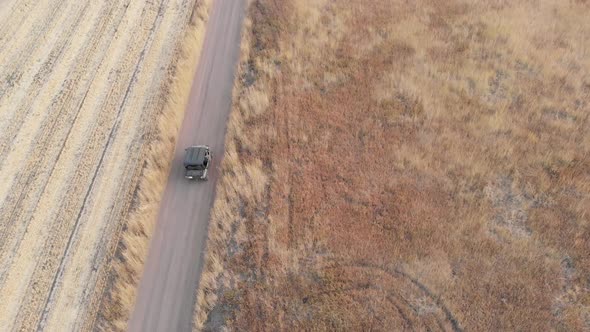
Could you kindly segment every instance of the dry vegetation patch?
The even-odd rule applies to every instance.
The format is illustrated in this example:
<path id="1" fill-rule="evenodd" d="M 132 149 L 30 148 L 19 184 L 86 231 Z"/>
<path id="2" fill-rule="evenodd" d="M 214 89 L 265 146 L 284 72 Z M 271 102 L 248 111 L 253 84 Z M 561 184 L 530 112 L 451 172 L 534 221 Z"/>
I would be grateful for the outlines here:
<path id="1" fill-rule="evenodd" d="M 267 330 L 282 329 L 317 329 L 518 330 L 590 330 L 590 145 L 590 58 L 585 56 L 590 46 L 590 6 L 584 1 L 529 1 L 513 2 L 459 1 L 367 1 L 257 0 L 251 4 L 226 146 L 226 152 L 209 235 L 207 265 L 198 295 L 197 327 Z"/>

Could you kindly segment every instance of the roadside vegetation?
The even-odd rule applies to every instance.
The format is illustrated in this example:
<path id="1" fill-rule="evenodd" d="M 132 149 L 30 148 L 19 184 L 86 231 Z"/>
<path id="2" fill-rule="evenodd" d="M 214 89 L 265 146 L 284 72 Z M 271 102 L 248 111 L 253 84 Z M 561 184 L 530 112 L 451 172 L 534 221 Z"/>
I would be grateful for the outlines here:
<path id="1" fill-rule="evenodd" d="M 590 329 L 590 92 L 590 4 L 584 1 L 470 1 L 254 0 L 250 3 L 223 164 L 211 221 L 205 267 L 197 296 L 196 329 L 270 330 L 338 329 L 357 330 L 586 330 Z"/>
<path id="2" fill-rule="evenodd" d="M 140 280 L 148 253 L 149 245 L 157 219 L 159 204 L 165 188 L 173 157 L 176 140 L 182 121 L 200 54 L 205 32 L 205 27 L 212 1 L 208 0 L 196 0 L 190 23 L 186 28 L 185 35 L 178 45 L 178 51 L 171 66 L 172 70 L 167 87 L 163 92 L 168 98 L 160 113 L 144 157 L 144 165 L 140 180 L 134 193 L 134 200 L 124 220 L 125 225 L 107 278 L 107 288 L 101 300 L 101 306 L 94 326 L 103 331 L 124 331 L 134 307 Z"/>

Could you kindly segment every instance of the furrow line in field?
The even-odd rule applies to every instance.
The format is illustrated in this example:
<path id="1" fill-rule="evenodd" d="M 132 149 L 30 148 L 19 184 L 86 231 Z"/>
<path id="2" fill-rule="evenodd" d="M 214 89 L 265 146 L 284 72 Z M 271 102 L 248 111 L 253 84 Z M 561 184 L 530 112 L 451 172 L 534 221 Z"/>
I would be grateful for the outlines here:
<path id="1" fill-rule="evenodd" d="M 76 119 L 81 107 L 80 100 L 85 98 L 89 88 L 97 73 L 96 69 L 104 59 L 106 52 L 99 53 L 99 50 L 112 44 L 112 35 L 121 22 L 127 6 L 111 6 L 106 16 L 101 12 L 97 15 L 101 19 L 96 30 L 89 42 L 82 46 L 83 52 L 74 60 L 75 66 L 66 76 L 74 78 L 67 80 L 66 93 L 57 95 L 56 100 L 52 100 L 52 105 L 48 113 L 52 113 L 51 109 L 67 109 L 76 110 Z M 18 175 L 18 179 L 13 187 L 24 188 L 21 192 L 31 192 L 24 189 L 29 186 L 32 174 L 36 174 L 35 180 L 42 180 L 45 184 L 33 187 L 45 187 L 49 177 L 38 175 L 44 175 L 43 171 L 52 172 L 55 164 L 63 148 L 63 143 L 58 156 L 50 166 L 39 169 L 37 161 L 32 162 Z M 18 206 L 20 199 L 15 203 L 13 198 L 9 198 L 0 209 L 0 220 L 5 222 L 0 224 L 0 252 L 4 252 L 6 234 L 10 233 L 8 229 L 13 223 L 15 210 L 24 210 Z M 45 130 L 53 127 L 58 120 L 66 125 L 71 124 L 69 131 L 76 121 L 69 123 L 60 116 L 51 118 L 52 122 L 44 126 Z M 41 135 L 36 141 L 46 142 L 45 136 Z M 49 159 L 45 159 L 41 165 L 50 165 Z M 76 98 L 72 99 L 72 92 L 76 92 Z M 41 144 L 37 148 L 42 148 L 48 144 Z M 116 16 L 112 13 L 117 8 Z M 13 197 L 17 192 L 11 191 Z M 41 153 L 33 153 L 32 157 Z M 36 200 L 33 205 L 38 205 Z"/>
<path id="2" fill-rule="evenodd" d="M 8 97 L 7 104 L 12 106 L 15 111 L 11 114 L 4 115 L 11 118 L 8 125 L 4 127 L 0 137 L 0 169 L 4 169 L 4 162 L 10 152 L 17 150 L 21 150 L 32 145 L 35 137 L 34 135 L 28 135 L 27 139 L 18 140 L 20 144 L 17 146 L 14 142 L 25 122 L 31 113 L 37 111 L 30 106 L 37 100 L 38 95 L 43 91 L 43 87 L 47 87 L 47 83 L 52 74 L 63 59 L 65 49 L 71 47 L 73 34 L 80 24 L 89 4 L 89 0 L 76 2 L 80 5 L 75 12 L 71 13 L 72 17 L 75 17 L 67 27 L 64 27 L 58 38 L 52 45 L 51 50 L 34 75 L 29 77 L 19 84 L 19 90 L 25 100 L 16 100 Z M 24 68 L 33 68 L 35 60 L 32 56 L 22 60 Z M 49 112 L 41 112 L 41 118 L 35 122 L 42 122 L 45 116 L 50 116 Z M 73 54 L 65 54 L 69 59 L 73 59 Z M 55 80 L 50 82 L 62 82 L 62 80 Z M 11 97 L 17 96 L 13 93 Z"/>
<path id="3" fill-rule="evenodd" d="M 110 243 L 104 247 L 104 254 L 96 256 L 95 260 L 96 264 L 95 281 L 87 300 L 88 306 L 82 325 L 75 328 L 84 331 L 90 331 L 102 328 L 97 325 L 99 317 L 100 307 L 108 303 L 107 291 L 112 280 L 112 266 L 118 247 L 122 230 L 125 226 L 129 214 L 133 209 L 137 199 L 139 182 L 144 173 L 145 167 L 144 157 L 150 146 L 148 143 L 153 141 L 158 125 L 160 113 L 164 108 L 170 93 L 167 86 L 173 82 L 169 81 L 162 87 L 160 82 L 153 82 L 153 92 L 148 95 L 158 95 L 152 100 L 146 100 L 144 106 L 149 112 L 148 118 L 154 120 L 144 122 L 145 128 L 137 133 L 137 140 L 140 147 L 136 162 L 128 163 L 128 169 L 123 173 L 131 175 L 122 177 L 129 179 L 128 184 L 122 185 L 115 197 L 115 202 L 121 202 L 119 208 L 113 208 L 108 217 L 108 223 L 115 226 L 112 232 L 106 231 L 101 236 L 100 243 Z M 161 59 L 161 66 L 166 66 L 165 72 L 168 77 L 173 70 L 178 70 L 176 63 L 179 58 L 181 37 L 185 35 L 185 29 L 180 32 L 175 32 L 180 38 L 169 46 L 162 49 L 172 49 L 176 52 L 172 56 L 173 61 L 167 58 Z M 192 20 L 192 16 L 198 5 L 194 0 L 185 0 L 178 10 L 183 14 L 181 19 L 174 22 L 183 22 L 182 26 L 187 26 Z M 65 284 L 74 277 L 72 275 L 69 279 L 65 276 L 63 282 Z M 82 322 L 82 316 L 77 320 Z M 164 39 L 166 33 L 162 32 Z M 184 13 L 192 13 L 185 16 Z M 172 25 L 177 27 L 177 23 Z M 95 219 L 94 215 L 90 218 Z"/>
<path id="4" fill-rule="evenodd" d="M 14 220 L 13 212 L 15 207 L 22 199 L 23 193 L 27 192 L 24 188 L 35 178 L 31 178 L 29 174 L 23 176 L 23 172 L 16 174 L 16 185 L 11 186 L 18 190 L 11 190 L 0 209 L 0 216 L 10 216 L 7 218 L 0 218 L 3 219 Z M 46 82 L 49 78 L 53 78 L 56 67 L 60 67 L 66 66 L 74 60 L 74 58 L 67 62 L 60 61 L 64 50 L 71 47 L 72 32 L 74 31 L 74 25 L 69 31 L 68 38 L 64 38 L 63 42 L 55 50 L 58 56 L 52 57 L 46 62 L 46 66 L 43 82 Z M 46 108 L 47 117 L 40 129 L 51 132 L 53 132 L 53 126 L 58 118 L 62 118 L 61 114 L 64 110 L 63 108 L 55 107 L 57 103 L 53 100 L 50 106 Z M 31 141 L 30 147 L 43 148 L 44 152 L 46 144 L 39 144 L 35 142 L 47 142 L 47 136 L 37 134 Z M 42 88 L 42 84 L 41 80 L 36 80 L 33 86 L 35 92 L 29 91 L 32 95 L 29 99 L 31 103 L 35 100 L 37 95 Z M 1 227 L 0 234 L 0 253 L 2 250 L 2 244 L 1 239 L 5 237 L 6 228 Z M 35 168 L 35 173 L 46 171 L 51 168 L 44 167 L 39 170 L 38 163 Z M 42 151 L 34 151 L 31 155 L 30 159 L 34 159 Z M 78 16 L 75 25 L 76 29 L 83 16 Z M 64 98 L 64 95 L 58 95 L 53 98 Z M 47 90 L 46 92 L 53 93 L 57 93 L 58 91 L 51 91 Z M 17 130 L 23 126 L 19 125 L 14 127 Z M 87 1 L 83 11 L 86 11 L 88 3 Z M 3 155 L 0 155 L 0 164 L 3 159 Z M 28 167 L 19 167 L 27 171 Z M 30 103 L 27 107 L 29 109 Z"/>
<path id="5" fill-rule="evenodd" d="M 81 217 L 91 220 L 104 220 L 105 228 L 101 229 L 93 223 L 86 223 L 86 227 L 80 230 L 81 238 L 79 246 L 99 247 L 91 261 L 94 268 L 84 280 L 88 280 L 85 284 L 89 285 L 82 296 L 71 295 L 76 290 L 69 288 L 63 288 L 53 304 L 53 324 L 49 321 L 47 327 L 56 329 L 59 312 L 67 312 L 69 308 L 77 305 L 87 308 L 78 311 L 77 321 L 84 325 L 73 326 L 75 330 L 91 330 L 104 289 L 111 260 L 119 242 L 119 238 L 126 216 L 134 200 L 138 183 L 144 167 L 142 160 L 157 124 L 158 114 L 164 107 L 168 93 L 167 87 L 172 82 L 168 77 L 171 70 L 175 69 L 175 64 L 179 54 L 178 49 L 181 38 L 184 34 L 184 30 L 177 27 L 186 27 L 190 21 L 189 0 L 184 0 L 182 5 L 171 7 L 166 13 L 150 50 L 146 64 L 141 71 L 139 81 L 146 83 L 136 85 L 135 90 L 130 96 L 130 101 L 127 106 L 143 103 L 142 110 L 126 120 L 128 124 L 141 123 L 133 135 L 123 135 L 132 139 L 115 141 L 110 156 L 106 161 L 103 174 L 108 174 L 118 179 L 119 187 L 107 186 L 105 180 L 98 180 L 99 185 L 92 189 L 93 205 L 84 207 L 88 212 Z M 87 258 L 81 254 L 79 247 L 75 247 L 62 278 L 62 285 L 69 284 L 80 277 L 76 272 L 89 264 Z M 129 155 L 129 159 L 122 171 L 113 155 Z M 154 73 L 163 80 L 149 80 Z M 80 299 L 78 304 L 67 300 L 72 297 Z M 131 128 L 132 126 L 122 122 L 121 128 Z M 179 38 L 168 38 L 171 34 Z M 143 97 L 151 96 L 148 100 Z M 94 238 L 91 234 L 97 234 Z"/>
<path id="6" fill-rule="evenodd" d="M 120 124 L 120 128 L 104 158 L 94 185 L 89 189 L 88 204 L 83 205 L 84 212 L 79 217 L 85 220 L 93 220 L 92 224 L 81 220 L 82 227 L 78 230 L 78 235 L 67 256 L 62 275 L 57 285 L 56 296 L 50 305 L 52 313 L 48 319 L 47 328 L 56 330 L 61 313 L 76 310 L 80 315 L 85 311 L 79 307 L 91 306 L 96 291 L 101 292 L 96 285 L 105 266 L 103 263 L 115 248 L 122 223 L 123 214 L 133 199 L 128 193 L 134 190 L 138 177 L 142 170 L 142 165 L 138 166 L 143 149 L 145 139 L 144 135 L 152 132 L 154 111 L 163 108 L 165 94 L 161 91 L 164 82 L 160 80 L 149 80 L 152 76 L 167 77 L 171 54 L 176 50 L 177 40 L 169 38 L 170 34 L 178 36 L 178 22 L 185 22 L 189 17 L 176 6 L 166 6 L 166 10 L 154 39 L 147 51 L 145 60 L 138 74 L 138 79 L 122 106 L 125 110 Z M 81 279 L 88 286 L 81 295 L 81 290 L 64 286 Z M 97 248 L 92 260 L 81 253 L 80 247 L 89 248 Z M 119 186 L 114 186 L 101 179 L 105 173 Z M 119 154 L 128 156 L 125 164 L 121 165 Z M 71 297 L 81 301 L 72 303 Z M 68 326 L 68 328 L 79 329 L 79 327 Z M 146 100 L 144 96 L 153 96 Z M 133 106 L 142 104 L 142 107 Z"/>
<path id="7" fill-rule="evenodd" d="M 0 27 L 0 41 L 3 45 L 8 46 L 8 41 L 6 36 L 12 37 L 17 29 L 20 28 L 26 18 L 30 18 L 31 14 L 35 11 L 30 9 L 38 5 L 42 2 L 41 1 L 27 0 L 20 1 L 16 0 L 9 8 L 7 7 L 1 11 L 0 21 L 2 24 Z"/>
<path id="8" fill-rule="evenodd" d="M 80 315 L 86 314 L 86 316 L 76 318 L 80 324 L 75 328 L 82 331 L 89 331 L 93 330 L 98 314 L 99 308 L 105 292 L 109 278 L 109 273 L 120 239 L 121 231 L 125 226 L 128 214 L 135 199 L 135 194 L 138 190 L 139 182 L 144 170 L 145 164 L 139 165 L 138 162 L 142 160 L 146 150 L 146 144 L 140 144 L 140 150 L 135 159 L 129 163 L 131 171 L 125 171 L 129 179 L 125 184 L 120 187 L 120 192 L 115 198 L 115 200 L 121 200 L 120 207 L 112 209 L 108 218 L 108 224 L 113 226 L 113 232 L 105 231 L 100 238 L 100 243 L 107 243 L 97 251 L 93 258 L 94 274 L 93 288 L 87 288 L 88 292 L 87 310 L 80 312 Z M 153 135 L 149 134 L 144 137 L 148 139 Z"/>
<path id="9" fill-rule="evenodd" d="M 2 101 L 4 95 L 10 90 L 15 87 L 20 87 L 19 83 L 24 73 L 28 68 L 24 66 L 24 60 L 28 59 L 31 55 L 43 50 L 43 48 L 46 44 L 41 41 L 61 30 L 63 26 L 63 22 L 68 18 L 67 2 L 64 0 L 60 0 L 56 5 L 49 4 L 48 8 L 43 7 L 39 9 L 43 16 L 39 15 L 25 15 L 32 22 L 23 22 L 15 33 L 11 34 L 11 39 L 5 42 L 5 48 L 0 49 L 0 59 L 6 59 L 0 63 L 0 77 L 5 77 L 5 80 L 0 81 L 0 107 L 4 104 Z"/>
<path id="10" fill-rule="evenodd" d="M 107 228 L 101 232 L 98 238 L 93 240 L 103 244 L 97 252 L 92 261 L 95 268 L 88 282 L 93 287 L 88 287 L 84 300 L 80 300 L 80 304 L 87 308 L 84 312 L 80 311 L 76 321 L 82 323 L 74 329 L 91 330 L 94 324 L 100 303 L 104 292 L 112 259 L 117 247 L 127 214 L 136 196 L 138 183 L 143 171 L 145 154 L 154 134 L 155 127 L 159 118 L 158 113 L 164 107 L 168 93 L 164 83 L 155 81 L 150 89 L 148 95 L 158 95 L 144 101 L 144 112 L 140 116 L 149 120 L 144 122 L 143 128 L 138 130 L 134 139 L 123 148 L 130 153 L 136 151 L 120 174 L 121 185 L 114 194 L 101 188 L 100 193 L 96 199 L 98 202 L 94 204 L 87 218 L 91 220 L 105 220 Z M 76 279 L 75 272 L 80 261 L 86 259 L 77 248 L 61 283 L 65 285 Z M 186 22 L 182 26 L 187 26 L 191 16 L 183 14 L 191 11 L 181 10 L 179 17 L 173 21 L 172 28 L 176 28 L 179 22 Z M 160 62 L 161 66 L 166 66 L 164 74 L 174 67 L 175 60 L 171 60 L 171 55 L 161 56 Z M 179 40 L 184 34 L 184 30 L 170 32 L 176 34 L 179 38 L 162 49 L 176 50 L 179 45 Z M 57 321 L 57 313 L 65 311 L 60 301 L 56 300 L 54 311 L 54 320 Z M 103 217 L 104 205 L 111 201 L 113 205 L 108 214 Z M 61 302 L 65 303 L 69 293 L 61 294 Z M 83 229 L 82 234 L 93 234 L 92 229 Z M 115 173 L 112 167 L 104 172 Z M 174 59 L 179 55 L 175 52 Z M 161 38 L 166 38 L 166 32 Z M 184 4 L 181 8 L 187 8 Z M 187 4 L 187 0 L 182 1 Z"/>
<path id="11" fill-rule="evenodd" d="M 22 161 L 17 165 L 10 165 L 15 169 L 22 170 L 15 179 L 8 198 L 0 208 L 0 283 L 2 283 L 6 272 L 10 264 L 10 257 L 16 252 L 15 248 L 20 240 L 28 222 L 28 218 L 17 222 L 19 218 L 18 213 L 29 211 L 35 207 L 30 205 L 22 207 L 21 203 L 25 202 L 30 204 L 31 196 L 35 195 L 37 191 L 29 188 L 31 183 L 36 183 L 40 181 L 46 181 L 46 173 L 51 171 L 53 167 L 40 167 L 45 161 L 49 165 L 47 158 L 54 145 L 49 145 L 51 136 L 42 135 L 35 141 L 43 143 L 31 144 L 35 150 L 29 157 L 28 162 Z M 63 108 L 52 112 L 50 108 L 48 114 L 54 115 L 54 122 L 59 118 L 63 120 L 61 114 Z M 52 134 L 55 132 L 52 123 L 45 128 L 47 133 Z M 19 234 L 15 237 L 14 230 L 15 226 L 19 228 Z M 13 242 L 9 251 L 7 248 L 7 242 Z M 42 184 L 33 188 L 42 189 Z M 24 167 L 19 167 L 20 164 L 29 165 Z M 44 158 L 41 163 L 38 158 Z"/>
<path id="12" fill-rule="evenodd" d="M 50 118 L 42 129 L 42 133 L 37 135 L 36 142 L 43 142 L 36 145 L 25 166 L 16 180 L 10 195 L 0 209 L 0 285 L 4 278 L 6 269 L 10 264 L 10 259 L 19 245 L 23 234 L 34 212 L 50 178 L 55 170 L 55 166 L 61 155 L 64 147 L 64 143 L 76 121 L 83 101 L 96 74 L 96 69 L 106 54 L 97 52 L 98 47 L 108 44 L 113 40 L 109 37 L 113 32 L 114 28 L 108 33 L 104 33 L 111 20 L 110 16 L 115 7 L 104 7 L 103 10 L 94 10 L 89 13 L 98 13 L 99 27 L 90 40 L 81 47 L 82 53 L 76 53 L 75 67 L 67 73 L 67 77 L 71 77 L 64 89 L 65 93 L 59 94 L 56 100 L 53 100 L 48 113 L 57 115 Z M 117 7 L 121 12 L 118 19 L 120 23 L 124 11 L 123 7 Z M 102 15 L 108 11 L 109 16 Z M 95 21 L 88 19 L 89 24 Z M 90 79 L 86 79 L 88 75 L 92 75 Z M 38 165 L 45 165 L 41 169 Z"/>
<path id="13" fill-rule="evenodd" d="M 145 49 L 148 45 L 154 30 L 154 24 L 160 21 L 159 17 L 163 8 L 163 3 L 158 6 L 152 3 L 147 3 L 141 16 L 142 36 L 133 35 L 130 48 L 125 55 L 125 60 L 121 65 L 135 63 L 134 69 L 129 79 L 125 78 L 114 84 L 104 109 L 114 111 L 101 113 L 91 138 L 87 141 L 87 145 L 94 148 L 84 150 L 87 157 L 83 157 L 75 175 L 70 184 L 68 198 L 61 207 L 56 219 L 65 221 L 63 223 L 55 224 L 46 243 L 47 247 L 39 260 L 45 264 L 37 267 L 33 275 L 34 284 L 30 285 L 30 291 L 27 297 L 28 301 L 21 305 L 21 313 L 26 308 L 27 313 L 20 316 L 25 329 L 34 327 L 39 320 L 38 314 L 40 310 L 45 312 L 44 307 L 49 303 L 54 295 L 54 288 L 61 275 L 65 261 L 78 229 L 81 225 L 78 219 L 83 210 L 83 206 L 87 203 L 88 194 L 94 183 L 107 149 L 110 145 L 119 127 L 124 103 L 130 90 L 130 86 L 136 82 L 136 76 L 145 56 Z M 35 292 L 35 288 L 44 290 L 49 289 L 49 295 L 45 292 Z M 121 84 L 128 87 L 121 96 Z M 139 52 L 139 60 L 136 59 Z M 102 149 L 97 149 L 100 145 Z"/>
<path id="14" fill-rule="evenodd" d="M 31 294 L 38 294 L 48 290 L 49 286 L 37 277 L 45 275 L 49 264 L 44 258 L 56 254 L 56 249 L 51 239 L 68 227 L 69 220 L 58 220 L 56 215 L 61 207 L 69 205 L 77 198 L 74 194 L 67 195 L 67 191 L 73 177 L 79 174 L 94 161 L 85 159 L 88 150 L 94 150 L 87 134 L 95 132 L 102 126 L 106 126 L 107 122 L 104 118 L 109 116 L 114 108 L 107 105 L 111 95 L 116 97 L 114 91 L 122 90 L 121 82 L 127 75 L 124 62 L 132 61 L 136 55 L 127 45 L 132 44 L 140 36 L 137 32 L 142 20 L 141 14 L 145 14 L 145 4 L 141 1 L 136 1 L 130 4 L 120 26 L 112 39 L 105 58 L 96 72 L 97 76 L 92 82 L 74 128 L 64 145 L 64 151 L 56 166 L 56 170 L 49 180 L 50 181 L 28 225 L 12 263 L 0 295 L 5 301 L 0 303 L 0 310 L 4 313 L 0 318 L 0 326 L 11 326 L 12 319 L 16 316 L 21 302 L 30 301 Z M 25 316 L 24 312 L 30 308 L 26 305 L 21 308 L 21 318 Z"/>

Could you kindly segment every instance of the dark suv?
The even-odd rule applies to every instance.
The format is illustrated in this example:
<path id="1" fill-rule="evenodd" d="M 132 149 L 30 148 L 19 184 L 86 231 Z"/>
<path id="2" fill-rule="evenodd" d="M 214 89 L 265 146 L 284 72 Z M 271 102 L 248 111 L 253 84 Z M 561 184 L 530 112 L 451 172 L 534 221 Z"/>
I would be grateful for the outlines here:
<path id="1" fill-rule="evenodd" d="M 207 180 L 207 172 L 211 162 L 211 154 L 209 146 L 201 145 L 196 146 L 192 146 L 186 149 L 185 150 L 186 154 L 184 160 L 185 174 L 185 178 L 193 180 L 191 179 Z"/>

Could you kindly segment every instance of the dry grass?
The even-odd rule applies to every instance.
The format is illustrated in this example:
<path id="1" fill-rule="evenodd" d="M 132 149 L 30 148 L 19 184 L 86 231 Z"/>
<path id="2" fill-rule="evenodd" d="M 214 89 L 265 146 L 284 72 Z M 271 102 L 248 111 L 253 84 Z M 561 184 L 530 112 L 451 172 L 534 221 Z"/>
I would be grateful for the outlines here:
<path id="1" fill-rule="evenodd" d="M 146 153 L 144 168 L 136 193 L 134 206 L 127 217 L 126 226 L 122 233 L 116 259 L 112 264 L 111 285 L 103 299 L 97 325 L 100 330 L 113 330 L 124 331 L 134 306 L 140 279 L 148 252 L 150 240 L 153 233 L 159 206 L 165 187 L 174 151 L 176 140 L 187 104 L 204 37 L 205 27 L 211 5 L 211 0 L 203 0 L 196 3 L 191 23 L 187 28 L 184 39 L 181 44 L 168 94 L 167 103 L 160 113 L 155 135 Z"/>
<path id="2" fill-rule="evenodd" d="M 235 136 L 244 136 L 241 132 L 243 118 L 240 113 L 233 111 L 241 106 L 267 104 L 268 102 L 265 95 L 254 92 L 257 97 L 251 98 L 234 98 L 232 109 L 229 119 L 225 147 L 225 151 L 221 166 L 223 175 L 217 185 L 215 202 L 211 212 L 211 221 L 209 229 L 207 244 L 207 253 L 196 296 L 194 329 L 199 330 L 203 328 L 208 313 L 217 301 L 216 290 L 220 286 L 217 282 L 224 268 L 219 258 L 223 257 L 222 252 L 230 241 L 232 222 L 237 216 L 235 203 L 239 201 L 239 194 L 247 196 L 249 200 L 261 202 L 263 190 L 267 180 L 258 160 L 246 165 L 240 163 L 235 145 Z M 251 20 L 247 17 L 244 22 L 242 37 L 238 75 L 242 75 L 245 69 L 244 65 L 248 59 L 251 36 Z M 237 96 L 244 87 L 236 80 L 234 84 L 233 95 Z"/>
<path id="3" fill-rule="evenodd" d="M 212 215 L 205 270 L 199 290 L 195 326 L 200 329 L 302 330 L 307 329 L 388 330 L 394 329 L 439 330 L 590 330 L 590 132 L 590 56 L 590 7 L 585 1 L 428 1 L 375 1 L 257 0 L 250 7 L 233 109 L 229 122 L 223 170 Z"/>

